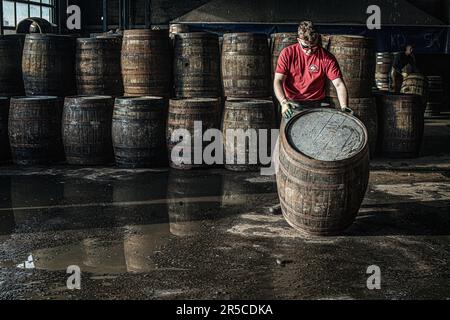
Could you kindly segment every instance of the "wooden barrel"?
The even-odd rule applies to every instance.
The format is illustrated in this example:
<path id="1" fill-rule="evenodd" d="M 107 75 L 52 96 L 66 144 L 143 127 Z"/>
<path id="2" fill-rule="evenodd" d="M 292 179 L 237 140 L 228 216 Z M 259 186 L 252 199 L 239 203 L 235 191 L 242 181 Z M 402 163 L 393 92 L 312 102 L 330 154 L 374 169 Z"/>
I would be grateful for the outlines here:
<path id="1" fill-rule="evenodd" d="M 130 96 L 142 96 L 146 95 L 155 96 L 169 97 L 170 93 L 172 54 L 171 54 L 168 30 L 156 30 L 141 29 L 137 30 L 125 30 L 124 35 L 122 49 L 122 71 L 125 95 Z"/>
<path id="2" fill-rule="evenodd" d="M 277 174 L 277 184 L 283 215 L 289 224 L 302 233 L 309 235 L 327 236 L 340 234 L 353 224 L 362 203 L 367 189 L 369 177 L 369 152 L 367 132 L 363 124 L 357 119 L 347 114 L 331 109 L 318 108 L 305 111 L 295 116 L 287 125 L 283 124 L 280 136 L 279 168 Z"/>
<path id="3" fill-rule="evenodd" d="M 345 82 L 347 86 L 348 92 L 350 98 L 363 98 L 371 96 L 372 88 L 374 82 L 375 66 L 375 60 L 374 43 L 373 39 L 359 36 L 341 35 L 333 35 L 330 40 L 330 51 L 336 58 L 340 66 Z M 328 85 L 328 97 L 338 97 L 334 87 L 330 82 Z"/>
<path id="4" fill-rule="evenodd" d="M 168 100 L 161 97 L 139 97 L 135 98 L 117 98 L 115 104 L 112 123 L 112 138 L 115 156 L 116 164 L 121 167 L 133 168 L 146 167 L 153 167 L 162 165 L 167 162 L 166 141 L 165 137 L 166 133 L 166 119 L 168 107 Z"/>
<path id="5" fill-rule="evenodd" d="M 76 91 L 74 71 L 75 50 L 74 39 L 68 36 L 45 34 L 30 34 L 26 36 L 23 55 L 22 66 L 25 91 L 27 95 L 50 95 L 62 97 L 72 94 Z"/>
<path id="6" fill-rule="evenodd" d="M 422 74 L 414 73 L 415 74 L 410 74 L 405 77 L 403 81 L 401 89 L 401 93 L 407 94 L 411 94 L 420 95 L 422 102 L 423 110 L 425 110 L 428 99 L 428 82 L 426 77 Z"/>
<path id="7" fill-rule="evenodd" d="M 371 157 L 375 156 L 377 146 L 378 132 L 378 120 L 377 107 L 375 98 L 365 98 L 349 99 L 349 107 L 353 110 L 354 114 L 358 119 L 362 121 L 366 128 L 368 132 L 368 136 L 369 146 Z M 332 98 L 332 105 L 339 108 L 339 100 L 336 98 Z"/>
<path id="8" fill-rule="evenodd" d="M 17 34 L 40 33 L 43 34 L 53 33 L 55 30 L 54 25 L 45 19 L 37 17 L 30 17 L 21 21 L 17 24 L 16 31 Z"/>
<path id="9" fill-rule="evenodd" d="M 200 32 L 194 33 L 178 33 L 175 38 L 174 61 L 174 83 L 175 95 L 177 98 L 214 97 L 218 97 L 222 95 L 221 91 L 220 76 L 220 57 L 218 36 L 212 33 Z"/>
<path id="10" fill-rule="evenodd" d="M 419 156 L 424 134 L 424 116 L 423 109 L 420 97 L 416 95 L 404 94 L 382 94 L 377 97 L 379 105 L 381 124 L 380 122 L 382 154 L 387 157 L 394 158 L 411 158 Z"/>
<path id="11" fill-rule="evenodd" d="M 32 165 L 45 164 L 60 159 L 62 155 L 61 129 L 62 100 L 56 97 L 44 96 L 37 96 L 33 97 L 22 97 L 12 98 L 10 102 L 10 109 L 8 129 L 13 162 L 20 165 Z"/>
<path id="12" fill-rule="evenodd" d="M 22 62 L 23 44 L 25 37 L 24 35 L 6 35 L 0 37 L 0 96 L 10 97 L 15 96 L 20 96 L 25 93 L 23 84 L 22 73 Z"/>
<path id="13" fill-rule="evenodd" d="M 271 95 L 271 73 L 270 52 L 266 34 L 238 33 L 229 33 L 224 35 L 222 53 L 222 76 L 224 89 L 226 97 L 246 98 L 265 98 Z"/>
<path id="14" fill-rule="evenodd" d="M 79 96 L 75 97 L 67 97 L 65 100 L 62 126 L 64 146 L 67 162 L 72 165 L 101 165 L 108 164 L 113 158 L 112 140 L 111 131 L 112 116 L 114 104 L 114 99 L 110 96 Z"/>
<path id="15" fill-rule="evenodd" d="M 232 171 L 255 171 L 259 170 L 261 166 L 260 151 L 261 140 L 262 136 L 259 134 L 259 130 L 268 130 L 267 140 L 268 140 L 267 150 L 270 156 L 271 131 L 275 126 L 274 104 L 272 100 L 233 99 L 226 100 L 222 127 L 226 162 L 225 168 Z"/>
<path id="16" fill-rule="evenodd" d="M 76 62 L 76 69 L 77 91 L 79 95 L 104 95 L 119 96 L 123 95 L 123 88 L 121 70 L 121 53 L 122 39 L 115 37 L 98 37 L 96 38 L 85 38 L 77 39 Z"/>
<path id="17" fill-rule="evenodd" d="M 8 133 L 9 106 L 9 99 L 5 97 L 0 97 L 0 161 L 4 161 L 9 160 L 11 155 L 10 152 L 10 147 Z"/>
<path id="18" fill-rule="evenodd" d="M 389 52 L 377 52 L 376 55 L 376 63 L 375 78 L 376 86 L 379 90 L 384 91 L 390 91 L 390 75 L 392 67 L 393 61 L 393 54 Z"/>
<path id="19" fill-rule="evenodd" d="M 296 33 L 276 33 L 271 35 L 271 43 L 272 65 L 272 77 L 273 79 L 275 73 L 278 61 L 280 55 L 282 50 L 287 47 L 295 44 L 298 43 L 298 34 Z"/>
<path id="20" fill-rule="evenodd" d="M 428 86 L 429 98 L 427 103 L 427 107 L 425 112 L 425 116 L 428 117 L 439 116 L 441 111 L 442 106 L 444 101 L 444 92 L 443 81 L 441 76 L 428 76 L 427 78 L 428 82 Z"/>
<path id="21" fill-rule="evenodd" d="M 195 153 L 203 155 L 203 149 L 210 143 L 194 143 L 197 141 L 203 141 L 202 137 L 205 132 L 210 129 L 220 129 L 221 101 L 217 98 L 192 98 L 188 99 L 176 99 L 170 100 L 169 109 L 167 132 L 166 136 L 168 149 L 169 163 L 172 168 L 179 169 L 190 169 L 206 167 L 208 165 L 201 159 L 196 159 Z M 182 150 L 174 150 L 175 146 L 180 146 L 181 141 L 186 146 L 190 144 L 191 150 L 190 154 L 184 154 Z M 188 137 L 181 138 L 174 133 L 179 130 L 184 130 L 191 135 L 191 140 L 184 141 Z M 196 130 L 195 123 L 196 121 L 198 126 L 201 123 L 201 131 Z"/>
<path id="22" fill-rule="evenodd" d="M 171 24 L 169 27 L 169 33 L 171 38 L 174 39 L 177 34 L 184 33 L 188 33 L 189 31 L 189 26 L 186 24 Z"/>

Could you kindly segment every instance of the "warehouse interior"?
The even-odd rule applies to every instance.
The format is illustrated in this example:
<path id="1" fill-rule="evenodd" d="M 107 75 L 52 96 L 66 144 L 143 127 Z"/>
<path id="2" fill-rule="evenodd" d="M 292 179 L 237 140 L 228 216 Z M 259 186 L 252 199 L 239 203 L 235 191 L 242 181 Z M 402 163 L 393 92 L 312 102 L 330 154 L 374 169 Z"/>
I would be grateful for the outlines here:
<path id="1" fill-rule="evenodd" d="M 6 140 L 1 140 L 0 175 L 0 300 L 138 299 L 153 300 L 191 299 L 208 300 L 272 300 L 450 299 L 450 0 L 351 0 L 347 1 L 313 0 L 132 0 L 0 0 L 0 111 L 9 105 L 9 118 L 0 112 L 0 136 L 6 133 Z M 119 166 L 129 160 L 119 157 L 119 148 L 100 164 L 84 162 L 75 156 L 70 158 L 67 146 L 53 162 L 25 164 L 17 160 L 24 152 L 14 154 L 14 139 L 26 130 L 27 124 L 12 118 L 13 107 L 31 110 L 35 107 L 31 98 L 19 100 L 18 96 L 58 96 L 64 106 L 63 132 L 73 124 L 67 117 L 76 113 L 78 104 L 94 107 L 111 103 L 116 111 L 129 105 L 121 95 L 140 96 L 158 95 L 150 103 L 170 107 L 169 124 L 192 112 L 176 91 L 187 84 L 186 78 L 175 75 L 186 59 L 177 43 L 183 34 L 205 32 L 212 36 L 221 74 L 208 82 L 217 82 L 223 92 L 214 95 L 216 108 L 208 116 L 226 124 L 226 110 L 246 97 L 233 97 L 235 81 L 226 79 L 226 68 L 239 73 L 239 63 L 226 56 L 227 44 L 240 40 L 227 34 L 259 35 L 270 41 L 266 55 L 263 61 L 272 64 L 275 34 L 297 33 L 299 21 L 312 20 L 324 39 L 331 38 L 328 50 L 333 53 L 333 39 L 341 34 L 371 40 L 371 62 L 361 62 L 373 66 L 370 98 L 374 109 L 379 109 L 375 122 L 397 126 L 402 138 L 408 134 L 401 119 L 386 119 L 392 114 L 380 111 L 379 103 L 389 104 L 395 95 L 382 94 L 375 72 L 376 65 L 413 43 L 417 67 L 430 90 L 425 114 L 421 113 L 422 132 L 416 142 L 418 149 L 406 156 L 378 153 L 366 142 L 368 184 L 353 222 L 340 233 L 308 234 L 289 221 L 285 202 L 292 190 L 280 190 L 287 182 L 300 180 L 292 173 L 274 174 L 262 174 L 260 169 L 238 170 L 221 165 L 178 167 L 167 162 L 139 168 Z M 97 38 L 109 38 L 111 45 L 104 53 L 118 48 L 118 55 L 108 55 L 107 68 L 121 73 L 120 84 L 132 88 L 117 94 L 99 94 L 90 102 L 73 96 L 92 96 L 74 83 L 84 71 L 78 64 L 80 47 Z M 133 77 L 135 52 L 128 52 L 142 35 L 130 34 L 129 47 L 125 45 L 128 30 L 166 31 L 167 50 L 153 60 L 162 67 L 152 73 L 154 83 L 167 79 L 171 85 L 169 95 L 140 93 Z M 39 82 L 30 80 L 34 72 L 25 60 L 49 49 L 50 63 L 56 59 L 53 50 L 60 47 L 77 74 L 71 79 L 65 70 L 55 83 L 48 81 L 44 88 L 54 85 L 59 91 L 36 92 Z M 22 79 L 5 78 L 1 70 L 11 70 L 6 63 L 6 37 L 24 33 L 37 43 L 20 52 Z M 32 28 L 77 41 L 77 51 L 50 44 L 39 47 Z M 269 74 L 270 93 L 254 98 L 252 111 L 261 108 L 260 115 L 277 110 L 278 101 L 273 102 L 273 81 Z M 367 29 L 367 7 L 377 5 L 381 10 L 381 29 Z M 69 30 L 66 23 L 71 14 L 67 9 L 75 5 L 81 9 L 81 29 Z M 69 266 L 77 266 L 81 271 L 81 288 L 66 288 Z M 164 149 L 160 154 L 172 151 L 165 129 L 167 117 L 155 126 Z M 381 287 L 373 289 L 368 284 L 370 266 L 378 266 L 382 276 Z M 59 102 L 46 97 L 45 102 L 55 107 Z M 12 94 L 6 94 L 7 83 L 13 83 Z M 86 68 L 98 70 L 88 58 Z M 414 92 L 414 103 L 421 104 L 419 94 Z M 351 184 L 349 193 L 355 195 L 358 187 Z M 371 129 L 364 122 L 366 139 Z M 437 90 L 440 101 L 431 98 Z M 250 38 L 249 44 L 257 43 L 257 38 Z M 344 72 L 344 80 L 354 81 Z M 353 67 L 340 65 L 344 71 Z M 395 142 L 385 146 L 395 149 Z M 327 167 L 316 170 L 322 173 Z"/>

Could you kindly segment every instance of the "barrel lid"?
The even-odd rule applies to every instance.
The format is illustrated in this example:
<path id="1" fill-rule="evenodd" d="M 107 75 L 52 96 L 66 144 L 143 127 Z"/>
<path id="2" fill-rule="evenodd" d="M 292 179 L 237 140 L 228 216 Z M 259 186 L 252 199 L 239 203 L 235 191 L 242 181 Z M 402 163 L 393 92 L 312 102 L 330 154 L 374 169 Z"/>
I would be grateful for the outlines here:
<path id="1" fill-rule="evenodd" d="M 166 99 L 167 98 L 156 96 L 137 96 L 135 97 L 129 96 L 125 97 L 120 97 L 116 98 L 116 102 L 120 103 L 133 102 L 141 102 L 158 101 L 162 101 Z"/>
<path id="2" fill-rule="evenodd" d="M 56 96 L 19 96 L 11 98 L 14 100 L 29 101 L 36 101 L 41 100 L 39 101 L 46 100 L 55 100 L 60 99 Z"/>
<path id="3" fill-rule="evenodd" d="M 61 39 L 70 40 L 74 39 L 70 36 L 66 35 L 52 34 L 48 34 L 50 33 L 45 34 L 31 33 L 32 34 L 27 34 L 26 37 L 28 39 L 43 39 L 48 38 Z"/>
<path id="4" fill-rule="evenodd" d="M 68 99 L 74 99 L 87 101 L 91 100 L 93 101 L 104 100 L 113 99 L 113 97 L 112 96 L 102 95 L 94 95 L 90 96 L 84 95 L 81 95 L 77 96 L 70 96 L 65 98 Z"/>
<path id="5" fill-rule="evenodd" d="M 286 127 L 286 136 L 289 143 L 294 150 L 308 157 L 316 160 L 329 162 L 345 160 L 353 157 L 362 151 L 367 144 L 368 138 L 367 130 L 359 120 L 348 114 L 331 109 L 318 108 L 302 112 L 293 118 Z"/>

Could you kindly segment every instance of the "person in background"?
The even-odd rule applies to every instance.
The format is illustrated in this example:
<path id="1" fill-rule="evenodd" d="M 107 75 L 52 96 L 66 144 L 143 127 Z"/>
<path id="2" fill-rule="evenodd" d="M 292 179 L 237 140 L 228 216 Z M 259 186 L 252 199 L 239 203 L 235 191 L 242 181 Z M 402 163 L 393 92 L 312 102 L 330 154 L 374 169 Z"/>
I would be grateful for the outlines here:
<path id="1" fill-rule="evenodd" d="M 408 44 L 403 52 L 400 53 L 395 56 L 391 72 L 392 84 L 392 88 L 394 92 L 399 93 L 401 89 L 402 84 L 405 77 L 409 74 L 418 72 L 417 70 L 416 61 L 414 53 L 414 45 Z"/>
<path id="2" fill-rule="evenodd" d="M 327 79 L 332 82 L 337 91 L 341 109 L 346 112 L 352 112 L 348 107 L 348 92 L 338 62 L 334 56 L 320 45 L 321 38 L 311 21 L 304 21 L 300 23 L 298 30 L 298 43 L 283 49 L 279 57 L 274 80 L 274 91 L 282 109 L 281 113 L 286 119 L 290 119 L 293 115 L 293 109 L 320 107 L 325 98 L 325 88 Z"/>

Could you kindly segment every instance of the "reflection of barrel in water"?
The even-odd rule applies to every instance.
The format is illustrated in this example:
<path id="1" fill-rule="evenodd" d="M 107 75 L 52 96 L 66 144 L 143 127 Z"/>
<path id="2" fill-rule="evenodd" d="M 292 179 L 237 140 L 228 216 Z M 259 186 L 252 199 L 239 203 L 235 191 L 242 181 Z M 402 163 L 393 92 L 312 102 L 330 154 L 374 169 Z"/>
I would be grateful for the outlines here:
<path id="1" fill-rule="evenodd" d="M 240 206 L 248 204 L 252 199 L 255 192 L 253 185 L 242 180 L 245 178 L 239 176 L 233 175 L 224 175 L 223 178 L 222 199 L 221 203 L 222 207 Z"/>
<path id="2" fill-rule="evenodd" d="M 106 240 L 98 238 L 89 238 L 82 241 L 83 249 L 83 260 L 88 272 L 99 274 L 117 274 L 126 272 L 126 267 L 123 242 L 115 240 Z"/>
<path id="3" fill-rule="evenodd" d="M 170 234 L 169 225 L 166 223 L 158 223 L 156 224 L 138 226 L 127 226 L 125 229 L 124 242 L 124 246 L 127 271 L 136 273 L 149 272 L 158 268 L 153 258 L 155 252 L 162 251 L 163 246 L 165 245 Z"/>
<path id="4" fill-rule="evenodd" d="M 168 173 L 166 172 L 143 174 L 137 175 L 131 179 L 114 181 L 113 200 L 116 209 L 114 209 L 116 222 L 120 225 L 141 224 L 145 225 L 164 222 L 168 222 L 166 197 L 167 193 Z"/>
<path id="5" fill-rule="evenodd" d="M 170 229 L 171 233 L 177 236 L 191 236 L 199 233 L 203 221 L 207 219 L 211 219 L 219 214 L 220 206 L 220 199 L 222 184 L 222 176 L 209 173 L 207 174 L 200 172 L 183 172 L 172 170 L 169 177 L 168 192 L 167 198 L 168 200 L 168 207 L 170 222 Z"/>
<path id="6" fill-rule="evenodd" d="M 64 185 L 50 177 L 38 176 L 15 176 L 11 178 L 11 201 L 17 228 L 27 230 L 38 228 L 38 229 L 50 227 L 52 216 L 57 213 L 59 209 L 50 207 L 62 202 L 63 197 Z"/>
<path id="7" fill-rule="evenodd" d="M 67 270 L 68 266 L 76 265 L 81 267 L 83 272 L 82 263 L 82 248 L 79 242 L 65 246 L 61 246 L 48 248 L 44 248 L 33 251 L 31 255 L 33 264 L 35 268 L 39 270 L 54 271 L 63 271 Z"/>

